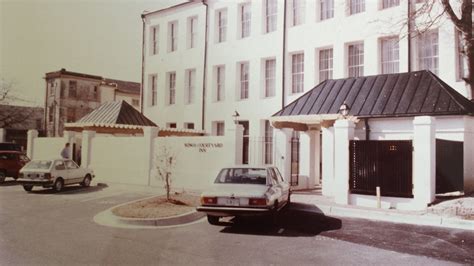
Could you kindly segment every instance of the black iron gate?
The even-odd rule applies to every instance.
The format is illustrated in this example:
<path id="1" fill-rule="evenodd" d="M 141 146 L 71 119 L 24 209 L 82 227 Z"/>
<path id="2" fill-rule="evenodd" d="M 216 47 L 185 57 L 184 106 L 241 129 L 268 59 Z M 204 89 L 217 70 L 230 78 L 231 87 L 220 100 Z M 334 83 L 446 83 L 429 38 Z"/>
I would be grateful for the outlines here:
<path id="1" fill-rule="evenodd" d="M 436 139 L 436 193 L 443 193 L 459 191 L 464 191 L 464 186 L 463 174 L 464 169 L 463 156 L 463 142 Z"/>
<path id="2" fill-rule="evenodd" d="M 376 195 L 376 187 L 380 187 L 382 197 L 383 196 L 406 197 L 413 198 L 412 187 L 412 141 L 396 141 L 354 140 L 350 142 L 350 193 L 357 194 Z"/>
<path id="3" fill-rule="evenodd" d="M 299 173 L 300 147 L 299 132 L 293 132 L 293 135 L 291 139 L 291 174 L 290 185 L 292 186 L 296 186 L 298 185 Z"/>

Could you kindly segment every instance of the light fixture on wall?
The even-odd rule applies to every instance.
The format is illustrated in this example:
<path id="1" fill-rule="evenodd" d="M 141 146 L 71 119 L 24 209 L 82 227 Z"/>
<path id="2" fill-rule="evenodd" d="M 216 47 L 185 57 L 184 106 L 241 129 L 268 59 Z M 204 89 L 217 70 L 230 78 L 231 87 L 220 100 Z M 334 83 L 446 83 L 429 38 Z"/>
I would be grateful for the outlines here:
<path id="1" fill-rule="evenodd" d="M 239 123 L 238 122 L 238 118 L 240 117 L 240 114 L 235 110 L 233 115 L 232 116 L 233 119 L 235 124 Z"/>
<path id="2" fill-rule="evenodd" d="M 341 114 L 345 119 L 348 114 L 350 109 L 350 108 L 346 103 L 344 100 L 344 103 L 340 106 L 339 111 L 340 115 Z"/>

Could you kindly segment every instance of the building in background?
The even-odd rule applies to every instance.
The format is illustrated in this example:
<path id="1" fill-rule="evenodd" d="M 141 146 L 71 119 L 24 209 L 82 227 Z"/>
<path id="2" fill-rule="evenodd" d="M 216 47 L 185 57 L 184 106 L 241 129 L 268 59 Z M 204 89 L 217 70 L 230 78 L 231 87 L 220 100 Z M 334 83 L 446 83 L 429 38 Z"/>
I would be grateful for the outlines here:
<path id="1" fill-rule="evenodd" d="M 27 130 L 34 129 L 38 130 L 40 136 L 44 136 L 44 108 L 40 107 L 33 107 L 9 105 L 2 104 L 0 107 L 0 142 L 12 142 L 20 144 L 26 152 L 27 144 Z"/>
<path id="2" fill-rule="evenodd" d="M 142 14 L 144 26 L 143 55 L 143 113 L 160 126 L 171 127 L 200 128 L 214 135 L 224 135 L 236 122 L 244 126 L 244 147 L 243 162 L 255 164 L 273 164 L 284 158 L 275 158 L 274 136 L 273 129 L 267 119 L 275 113 L 326 79 L 334 79 L 396 73 L 428 69 L 464 96 L 470 97 L 461 76 L 465 70 L 458 43 L 458 34 L 449 19 L 442 19 L 429 30 L 407 39 L 408 7 L 415 8 L 424 1 L 410 0 L 389 1 L 383 0 L 364 1 L 360 0 L 291 0 L 283 1 L 273 0 L 251 1 L 246 0 L 226 1 L 190 1 L 172 7 Z M 293 149 L 291 161 L 298 175 L 310 176 L 308 167 L 310 139 L 307 134 L 294 131 L 291 141 Z M 434 14 L 442 8 L 438 5 L 431 10 Z"/>
<path id="3" fill-rule="evenodd" d="M 102 103 L 119 100 L 124 100 L 138 110 L 140 109 L 140 83 L 104 78 L 100 76 L 73 72 L 62 69 L 58 71 L 46 73 L 45 77 L 46 85 L 45 110 L 44 115 L 46 133 L 48 137 L 58 136 L 62 136 L 64 123 L 75 122 L 102 104 Z"/>

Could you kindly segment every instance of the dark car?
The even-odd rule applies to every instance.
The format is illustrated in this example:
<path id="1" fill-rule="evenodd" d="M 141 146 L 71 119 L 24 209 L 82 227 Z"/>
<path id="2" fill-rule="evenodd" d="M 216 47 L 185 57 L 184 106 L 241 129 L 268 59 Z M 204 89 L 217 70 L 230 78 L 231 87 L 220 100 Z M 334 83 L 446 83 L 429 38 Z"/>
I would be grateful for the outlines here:
<path id="1" fill-rule="evenodd" d="M 18 143 L 4 142 L 0 142 L 0 151 L 17 151 L 21 152 L 22 150 L 22 149 L 21 145 L 17 144 Z"/>
<path id="2" fill-rule="evenodd" d="M 18 151 L 2 150 L 0 153 L 0 183 L 4 182 L 6 177 L 11 177 L 16 180 L 19 174 L 19 170 L 28 162 L 29 162 L 29 158 L 23 153 Z"/>

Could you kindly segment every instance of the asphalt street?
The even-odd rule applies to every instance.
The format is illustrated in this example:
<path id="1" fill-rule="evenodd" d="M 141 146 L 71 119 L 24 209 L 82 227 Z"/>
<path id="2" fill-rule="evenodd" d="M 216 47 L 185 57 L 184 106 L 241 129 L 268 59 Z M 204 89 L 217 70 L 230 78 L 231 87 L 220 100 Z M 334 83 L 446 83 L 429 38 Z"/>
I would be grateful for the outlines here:
<path id="1" fill-rule="evenodd" d="M 96 224 L 92 219 L 96 214 L 113 206 L 133 200 L 152 196 L 156 193 L 152 190 L 142 191 L 113 186 L 94 186 L 87 189 L 79 187 L 68 187 L 64 192 L 58 193 L 37 188 L 31 193 L 24 192 L 21 186 L 9 181 L 0 185 L 0 265 L 202 265 L 372 265 L 376 264 L 393 265 L 429 265 L 474 264 L 474 232 L 462 230 L 410 225 L 355 219 L 322 216 L 314 213 L 292 210 L 291 206 L 282 213 L 277 226 L 273 226 L 264 219 L 226 220 L 219 226 L 211 226 L 206 221 L 174 228 L 160 229 L 128 229 L 107 227 Z"/>

